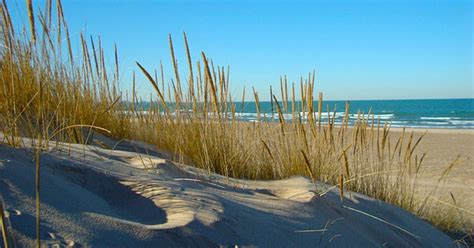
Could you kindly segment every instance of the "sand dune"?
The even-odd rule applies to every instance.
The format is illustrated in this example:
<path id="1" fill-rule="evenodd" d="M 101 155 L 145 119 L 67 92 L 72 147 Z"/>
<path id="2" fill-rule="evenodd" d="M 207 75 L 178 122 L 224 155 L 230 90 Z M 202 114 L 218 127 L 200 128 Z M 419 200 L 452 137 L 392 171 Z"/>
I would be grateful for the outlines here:
<path id="1" fill-rule="evenodd" d="M 44 244 L 80 247 L 88 246 L 101 247 L 199 247 L 228 246 L 291 247 L 345 247 L 349 246 L 370 247 L 411 247 L 415 246 L 438 247 L 450 247 L 453 241 L 446 235 L 422 220 L 399 208 L 359 194 L 353 193 L 341 201 L 337 191 L 331 189 L 323 197 L 318 194 L 328 190 L 328 185 L 312 184 L 308 178 L 296 177 L 275 181 L 247 181 L 227 178 L 191 167 L 170 162 L 166 154 L 142 143 L 124 141 L 112 150 L 91 145 L 87 146 L 63 144 L 42 155 L 42 183 L 41 236 Z M 26 149 L 16 149 L 0 144 L 0 192 L 4 199 L 15 242 L 20 247 L 33 246 L 35 241 L 34 178 L 34 165 L 30 151 Z M 101 139 L 102 147 L 114 147 L 111 140 Z"/>

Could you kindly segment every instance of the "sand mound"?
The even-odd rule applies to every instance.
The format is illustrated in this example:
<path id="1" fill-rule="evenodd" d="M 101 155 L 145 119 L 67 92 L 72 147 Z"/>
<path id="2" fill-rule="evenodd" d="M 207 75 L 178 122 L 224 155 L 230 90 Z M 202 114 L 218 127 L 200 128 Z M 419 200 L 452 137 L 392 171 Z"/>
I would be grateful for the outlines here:
<path id="1" fill-rule="evenodd" d="M 337 192 L 333 190 L 321 197 L 316 194 L 328 187 L 324 185 L 314 185 L 305 177 L 296 177 L 275 181 L 250 181 L 230 179 L 194 168 L 169 162 L 164 155 L 143 143 L 127 142 L 110 150 L 114 146 L 105 144 L 101 147 L 65 144 L 42 155 L 42 186 L 41 233 L 44 244 L 69 246 L 130 247 L 158 246 L 163 247 L 202 246 L 220 246 L 302 247 L 317 246 L 401 247 L 418 246 L 448 247 L 453 244 L 450 238 L 427 223 L 396 207 L 355 193 L 341 201 Z M 0 193 L 4 200 L 16 243 L 20 248 L 34 245 L 35 236 L 34 185 L 34 164 L 31 152 L 25 149 L 14 149 L 0 144 Z"/>

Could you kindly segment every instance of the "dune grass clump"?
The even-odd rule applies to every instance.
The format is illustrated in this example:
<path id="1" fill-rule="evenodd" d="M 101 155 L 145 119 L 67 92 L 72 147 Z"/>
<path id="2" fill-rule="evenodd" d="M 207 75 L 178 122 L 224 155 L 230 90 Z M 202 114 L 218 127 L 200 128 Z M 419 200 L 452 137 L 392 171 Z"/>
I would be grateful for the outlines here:
<path id="1" fill-rule="evenodd" d="M 251 179 L 279 179 L 294 175 L 304 175 L 339 188 L 342 200 L 346 190 L 358 192 L 399 206 L 424 218 L 442 229 L 452 231 L 472 232 L 472 224 L 464 221 L 465 211 L 457 201 L 439 203 L 432 192 L 428 196 L 420 194 L 417 180 L 421 175 L 425 154 L 416 151 L 423 138 L 413 139 L 413 133 L 403 131 L 398 138 L 390 132 L 390 123 L 383 123 L 370 113 L 359 113 L 357 121 L 351 126 L 348 122 L 350 103 L 340 107 L 346 111 L 341 125 L 335 125 L 336 111 L 324 106 L 322 93 L 316 94 L 315 71 L 295 83 L 289 83 L 286 77 L 281 77 L 279 93 L 270 88 L 271 110 L 262 109 L 258 92 L 253 89 L 251 93 L 257 112 L 257 122 L 245 122 L 242 118 L 246 105 L 245 89 L 241 97 L 235 100 L 231 91 L 229 68 L 217 66 L 202 52 L 200 61 L 194 63 L 187 40 L 184 34 L 188 75 L 180 75 L 171 35 L 169 39 L 174 76 L 169 83 L 164 80 L 163 67 L 159 68 L 162 76 L 150 72 L 148 65 L 137 63 L 137 67 L 155 90 L 156 96 L 149 106 L 138 97 L 134 72 L 131 95 L 123 94 L 117 85 L 120 79 L 116 46 L 114 68 L 108 71 L 100 39 L 87 41 L 84 34 L 80 34 L 81 51 L 74 52 L 60 1 L 56 1 L 56 15 L 53 19 L 53 3 L 47 0 L 45 13 L 34 14 L 30 0 L 28 5 L 30 25 L 30 34 L 14 29 L 5 0 L 1 3 L 0 64 L 0 130 L 4 135 L 4 142 L 12 146 L 22 146 L 20 137 L 36 137 L 37 189 L 40 181 L 40 154 L 50 140 L 87 144 L 92 140 L 92 128 L 118 139 L 125 138 L 144 141 L 171 152 L 175 161 L 189 163 L 210 172 L 215 172 L 229 177 Z M 440 186 L 436 191 L 444 190 Z"/>
<path id="2" fill-rule="evenodd" d="M 15 28 L 11 20 L 9 11 L 5 1 L 0 4 L 0 128 L 4 138 L 0 142 L 16 147 L 23 146 L 21 137 L 28 137 L 35 138 L 36 184 L 37 234 L 39 238 L 40 186 L 40 154 L 43 149 L 48 149 L 49 141 L 60 141 L 78 143 L 90 143 L 92 130 L 97 128 L 111 133 L 117 137 L 123 136 L 130 130 L 128 126 L 129 118 L 122 114 L 121 107 L 121 97 L 117 87 L 119 76 L 116 69 L 112 77 L 106 70 L 105 60 L 99 39 L 97 50 L 91 37 L 92 52 L 89 48 L 85 38 L 81 34 L 82 50 L 79 57 L 75 57 L 72 48 L 69 33 L 61 5 L 61 1 L 56 1 L 56 25 L 53 29 L 52 16 L 52 0 L 46 1 L 46 13 L 34 14 L 32 0 L 27 0 L 27 6 L 30 28 L 29 34 Z M 90 62 L 93 55 L 94 63 Z"/>
<path id="3" fill-rule="evenodd" d="M 51 1 L 47 1 L 49 9 L 45 14 L 41 13 L 35 18 L 32 9 L 28 9 L 32 28 L 36 19 L 41 25 L 41 33 L 31 28 L 30 36 L 14 28 L 11 22 L 7 6 L 4 1 L 1 6 L 2 20 L 0 55 L 0 127 L 5 136 L 7 143 L 13 145 L 19 145 L 16 136 L 36 137 L 39 131 L 46 140 L 55 133 L 54 139 L 81 143 L 85 142 L 83 135 L 78 133 L 84 130 L 84 126 L 107 126 L 115 135 L 122 136 L 129 130 L 127 126 L 127 119 L 118 114 L 120 106 L 121 97 L 118 88 L 118 73 L 111 78 L 106 70 L 104 53 L 99 40 L 97 47 L 91 37 L 91 50 L 82 34 L 81 36 L 82 48 L 82 57 L 74 57 L 67 27 L 60 2 L 58 0 L 56 30 L 52 29 Z"/>
<path id="4" fill-rule="evenodd" d="M 457 202 L 458 211 L 451 203 L 439 201 L 434 195 L 444 190 L 440 186 L 428 194 L 419 191 L 418 179 L 423 173 L 423 162 L 426 154 L 416 151 L 425 134 L 415 139 L 413 132 L 402 131 L 398 137 L 392 133 L 390 123 L 383 123 L 372 113 L 359 113 L 356 123 L 349 125 L 349 103 L 342 107 L 346 111 L 341 125 L 335 125 L 336 109 L 330 110 L 329 106 L 323 108 L 323 93 L 318 93 L 318 101 L 315 101 L 315 72 L 309 73 L 307 78 L 300 78 L 299 84 L 289 84 L 285 76 L 280 81 L 280 92 L 275 92 L 270 87 L 271 110 L 262 111 L 258 92 L 252 91 L 257 114 L 257 122 L 244 122 L 241 117 L 245 110 L 245 89 L 242 98 L 233 99 L 229 84 L 229 68 L 215 66 L 202 52 L 200 60 L 193 66 L 188 43 L 184 33 L 189 78 L 180 77 L 171 37 L 169 38 L 175 78 L 168 84 L 159 81 L 138 61 L 137 66 L 156 91 L 157 100 L 147 113 L 139 101 L 132 102 L 129 111 L 136 114 L 133 123 L 135 131 L 129 138 L 142 140 L 173 153 L 177 162 L 185 161 L 210 172 L 215 172 L 229 177 L 249 179 L 279 179 L 294 175 L 306 175 L 317 181 L 337 185 L 342 195 L 345 189 L 358 192 L 397 205 L 426 219 L 444 230 L 462 230 L 472 233 L 472 224 L 463 217 L 469 213 Z M 457 160 L 447 168 L 459 166 Z M 445 172 L 438 182 L 444 181 Z"/>

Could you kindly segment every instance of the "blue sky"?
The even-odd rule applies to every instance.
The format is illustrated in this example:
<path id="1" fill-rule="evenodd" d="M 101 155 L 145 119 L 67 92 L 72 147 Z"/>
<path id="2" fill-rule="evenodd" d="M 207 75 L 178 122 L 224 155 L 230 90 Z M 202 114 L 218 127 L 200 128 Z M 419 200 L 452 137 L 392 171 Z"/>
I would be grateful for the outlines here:
<path id="1" fill-rule="evenodd" d="M 202 50 L 217 64 L 230 67 L 232 91 L 238 97 L 243 87 L 255 86 L 263 99 L 268 99 L 269 84 L 279 88 L 279 75 L 287 75 L 290 81 L 299 82 L 299 78 L 316 69 L 316 90 L 324 92 L 326 99 L 354 100 L 361 99 L 448 98 L 474 98 L 473 79 L 473 5 L 471 0 L 462 0 L 336 1 L 239 1 L 233 0 L 209 1 L 81 0 L 62 0 L 65 14 L 76 44 L 80 30 L 94 36 L 100 35 L 110 62 L 113 62 L 113 43 L 118 45 L 122 77 L 121 84 L 124 89 L 130 89 L 132 70 L 138 70 L 133 62 L 138 61 L 149 69 L 158 68 L 160 59 L 164 62 L 167 78 L 172 77 L 168 41 L 168 33 L 172 34 L 179 64 L 183 75 L 187 74 L 187 65 L 182 37 L 183 30 L 187 33 L 194 61 L 198 60 Z M 14 0 L 8 3 L 15 19 L 26 18 L 25 3 L 21 0 Z M 143 77 L 138 77 L 139 90 L 142 96 L 148 96 L 151 88 Z M 37 6 L 44 6 L 44 1 L 36 1 Z"/>

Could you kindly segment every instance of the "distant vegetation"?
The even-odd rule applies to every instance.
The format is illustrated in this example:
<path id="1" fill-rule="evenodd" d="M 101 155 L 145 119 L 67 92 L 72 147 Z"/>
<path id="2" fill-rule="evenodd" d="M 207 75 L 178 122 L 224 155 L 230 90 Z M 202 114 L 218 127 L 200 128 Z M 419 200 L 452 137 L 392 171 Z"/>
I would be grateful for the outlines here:
<path id="1" fill-rule="evenodd" d="M 194 63 L 185 35 L 187 77 L 180 75 L 171 37 L 169 43 L 175 75 L 171 82 L 165 82 L 161 65 L 159 72 L 137 62 L 138 72 L 144 74 L 155 90 L 157 103 L 145 113 L 144 105 L 135 90 L 135 71 L 133 77 L 133 86 L 127 94 L 118 87 L 119 75 L 117 50 L 115 46 L 115 66 L 108 72 L 101 41 L 80 34 L 81 51 L 74 51 L 60 1 L 53 6 L 49 0 L 43 12 L 35 13 L 29 7 L 30 27 L 28 34 L 12 24 L 5 0 L 1 6 L 0 81 L 0 129 L 5 135 L 4 143 L 17 147 L 22 146 L 20 136 L 35 137 L 40 141 L 51 140 L 60 142 L 89 143 L 94 129 L 117 139 L 131 139 L 145 141 L 174 154 L 174 161 L 190 163 L 194 166 L 230 177 L 252 179 L 277 179 L 295 175 L 304 175 L 339 188 L 342 195 L 345 190 L 355 191 L 399 206 L 429 221 L 443 230 L 470 232 L 472 227 L 466 225 L 460 206 L 456 203 L 442 204 L 430 197 L 437 191 L 442 191 L 443 187 L 437 187 L 428 195 L 418 195 L 417 180 L 425 155 L 415 151 L 421 139 L 414 139 L 412 134 L 404 131 L 394 141 L 388 124 L 380 125 L 373 114 L 360 114 L 356 124 L 348 124 L 349 103 L 345 106 L 346 116 L 342 125 L 334 126 L 334 118 L 322 123 L 323 95 L 319 92 L 318 105 L 314 107 L 315 85 L 315 72 L 295 84 L 281 78 L 279 90 L 270 89 L 273 113 L 280 121 L 274 122 L 263 118 L 258 122 L 240 122 L 236 106 L 246 98 L 234 99 L 229 91 L 229 69 L 217 66 L 202 52 L 200 62 Z M 259 93 L 251 90 L 259 114 Z M 444 176 L 456 165 L 455 160 L 445 171 Z M 296 104 L 297 98 L 302 104 Z"/>

